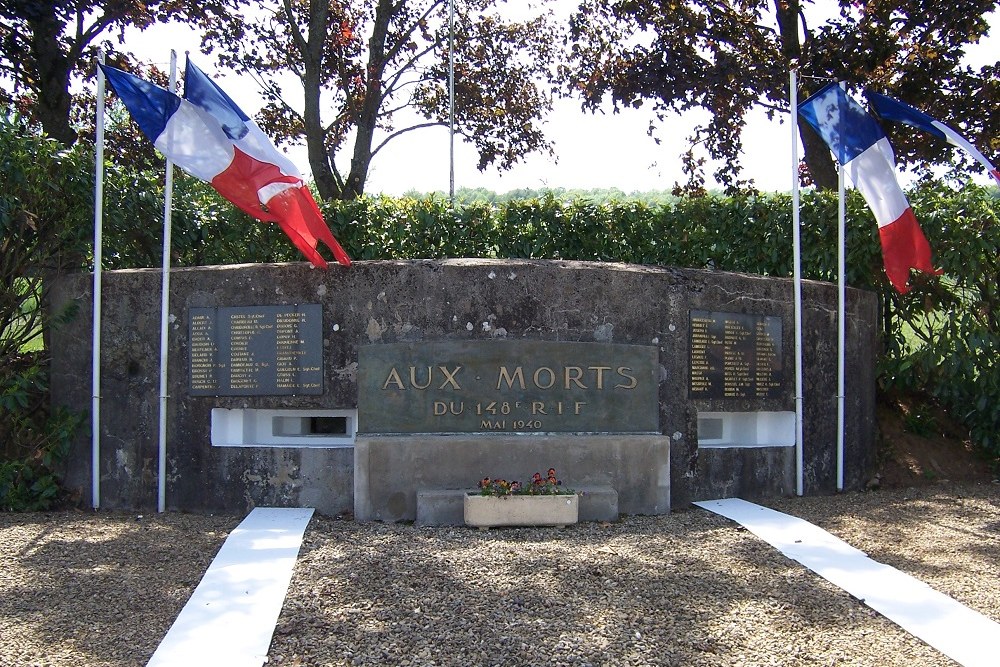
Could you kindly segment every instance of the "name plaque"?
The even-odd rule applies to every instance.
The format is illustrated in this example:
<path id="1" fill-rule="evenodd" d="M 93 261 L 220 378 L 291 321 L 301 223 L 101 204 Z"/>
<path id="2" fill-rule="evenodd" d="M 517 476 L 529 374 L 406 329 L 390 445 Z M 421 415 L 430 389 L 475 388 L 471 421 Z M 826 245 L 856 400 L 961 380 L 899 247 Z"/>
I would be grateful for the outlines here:
<path id="1" fill-rule="evenodd" d="M 715 399 L 780 398 L 782 394 L 782 317 L 691 310 L 689 314 L 690 322 L 690 374 L 689 397 Z"/>
<path id="2" fill-rule="evenodd" d="M 305 395 L 323 393 L 322 310 L 319 304 L 231 307 L 197 307 L 189 309 L 189 360 L 190 394 L 196 396 Z"/>
<path id="3" fill-rule="evenodd" d="M 593 343 L 537 341 L 442 341 L 362 346 L 359 350 L 359 431 L 367 433 L 462 433 L 485 432 L 541 433 L 558 432 L 611 433 L 659 433 L 659 360 L 657 347 Z"/>

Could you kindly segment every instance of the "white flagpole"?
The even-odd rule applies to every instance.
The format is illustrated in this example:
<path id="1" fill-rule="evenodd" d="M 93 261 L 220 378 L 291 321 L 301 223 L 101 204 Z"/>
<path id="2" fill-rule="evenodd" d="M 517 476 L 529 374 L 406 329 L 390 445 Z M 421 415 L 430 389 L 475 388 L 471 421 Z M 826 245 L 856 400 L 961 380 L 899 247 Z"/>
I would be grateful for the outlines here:
<path id="1" fill-rule="evenodd" d="M 163 245 L 162 255 L 161 288 L 160 364 L 159 393 L 158 493 L 158 512 L 164 512 L 166 504 L 167 426 L 167 412 L 168 388 L 167 383 L 169 316 L 169 289 L 173 176 L 173 161 L 168 157 L 166 161 Z M 169 89 L 172 93 L 176 92 L 176 77 L 177 53 L 171 49 L 170 58 L 170 70 Z"/>
<path id="2" fill-rule="evenodd" d="M 846 337 L 845 314 L 846 290 L 846 223 L 845 200 L 845 170 L 841 160 L 838 161 L 838 353 L 837 416 L 836 466 L 837 470 L 837 490 L 842 491 L 844 487 L 844 471 L 845 387 L 845 341 Z M 846 90 L 846 84 L 841 82 L 841 87 Z"/>
<path id="3" fill-rule="evenodd" d="M 795 69 L 791 69 L 789 78 L 792 150 L 792 197 L 794 309 L 795 345 L 795 405 L 796 423 L 795 443 L 796 473 L 796 494 L 801 497 L 804 493 L 803 468 L 803 422 L 802 303 L 801 268 L 800 203 L 798 164 L 797 77 Z"/>
<path id="4" fill-rule="evenodd" d="M 455 126 L 454 118 L 455 112 L 455 89 L 454 66 L 454 0 L 449 0 L 449 126 L 450 148 L 450 160 L 449 195 L 452 206 L 454 206 L 455 186 L 454 148 Z"/>
<path id="5" fill-rule="evenodd" d="M 97 67 L 96 133 L 95 140 L 95 179 L 93 305 L 92 364 L 92 406 L 91 411 L 92 433 L 92 507 L 96 510 L 100 505 L 100 417 L 101 305 L 103 221 L 104 155 L 105 77 L 102 69 Z M 104 54 L 102 49 L 98 49 L 98 63 L 104 65 Z"/>

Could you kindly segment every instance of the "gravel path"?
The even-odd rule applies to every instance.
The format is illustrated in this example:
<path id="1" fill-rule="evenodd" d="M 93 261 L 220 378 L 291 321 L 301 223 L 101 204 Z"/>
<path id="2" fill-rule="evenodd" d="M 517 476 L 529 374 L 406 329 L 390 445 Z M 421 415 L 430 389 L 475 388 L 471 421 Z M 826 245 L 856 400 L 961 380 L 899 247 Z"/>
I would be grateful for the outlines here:
<path id="1" fill-rule="evenodd" d="M 310 525 L 271 648 L 268 665 L 776 665 L 941 666 L 955 663 L 727 520 L 693 507 L 664 517 L 629 517 L 613 524 L 582 524 L 564 529 L 479 530 L 370 524 L 316 517 Z M 145 664 L 239 517 L 69 512 L 37 514 L 0 514 L 0 665 L 89 667 Z M 924 488 L 768 501 L 768 505 L 816 523 L 877 559 L 918 577 L 940 591 L 1000 622 L 1000 489 L 999 485 L 938 485 Z"/>

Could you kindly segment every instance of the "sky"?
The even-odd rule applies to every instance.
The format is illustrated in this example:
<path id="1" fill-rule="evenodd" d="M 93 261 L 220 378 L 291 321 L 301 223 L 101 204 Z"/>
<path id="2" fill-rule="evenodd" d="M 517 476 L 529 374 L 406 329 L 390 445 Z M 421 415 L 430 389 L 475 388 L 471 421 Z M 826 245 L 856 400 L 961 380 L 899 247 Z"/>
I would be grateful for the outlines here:
<path id="1" fill-rule="evenodd" d="M 598 114 L 582 111 L 579 100 L 555 100 L 555 107 L 542 126 L 548 139 L 553 143 L 554 155 L 530 154 L 512 169 L 501 173 L 492 167 L 481 173 L 476 167 L 478 158 L 474 148 L 455 137 L 455 189 L 481 187 L 501 193 L 520 188 L 618 189 L 626 193 L 671 189 L 675 183 L 686 181 L 679 160 L 693 127 L 707 119 L 705 112 L 691 112 L 669 118 L 657 126 L 658 145 L 646 132 L 653 114 L 650 106 L 613 113 L 610 106 Z M 393 140 L 373 159 L 366 188 L 369 194 L 399 195 L 410 192 L 450 191 L 449 131 L 444 126 L 409 132 Z M 792 183 L 791 148 L 793 139 L 789 123 L 766 119 L 762 110 L 752 111 L 743 135 L 743 176 L 752 178 L 759 189 L 766 191 L 788 191 Z M 125 43 L 126 48 L 165 67 L 171 47 L 178 52 L 179 68 L 183 67 L 183 54 L 187 49 L 198 66 L 215 79 L 251 117 L 261 106 L 255 82 L 216 70 L 213 57 L 200 54 L 198 36 L 185 27 L 169 26 L 150 29 Z M 969 64 L 976 66 L 995 61 L 1000 48 L 1000 9 L 991 15 L 992 34 L 968 52 Z M 308 168 L 304 148 L 283 148 L 305 174 Z M 558 0 L 562 11 L 568 11 L 578 0 Z M 986 174 L 975 174 L 977 182 L 990 182 Z M 706 170 L 711 188 L 711 162 Z"/>

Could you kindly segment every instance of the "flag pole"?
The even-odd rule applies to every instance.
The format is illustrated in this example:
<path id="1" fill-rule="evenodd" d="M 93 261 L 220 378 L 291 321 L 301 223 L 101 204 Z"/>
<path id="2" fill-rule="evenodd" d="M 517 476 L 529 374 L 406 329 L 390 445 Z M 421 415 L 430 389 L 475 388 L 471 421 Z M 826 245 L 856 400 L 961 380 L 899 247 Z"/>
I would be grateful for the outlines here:
<path id="1" fill-rule="evenodd" d="M 158 511 L 162 513 L 166 509 L 167 423 L 167 415 L 168 387 L 167 383 L 169 327 L 169 293 L 173 174 L 173 160 L 167 156 L 166 163 L 163 222 L 164 221 L 161 279 L 160 356 L 159 402 L 158 479 Z M 169 91 L 175 94 L 177 83 L 176 77 L 177 61 L 176 51 L 170 50 L 170 68 Z"/>
<path id="2" fill-rule="evenodd" d="M 97 88 L 95 156 L 94 251 L 93 292 L 92 374 L 92 405 L 91 412 L 92 434 L 92 507 L 96 510 L 100 505 L 100 395 L 101 373 L 100 365 L 101 357 L 101 310 L 103 219 L 105 102 L 105 77 L 101 67 L 97 67 Z M 104 52 L 99 47 L 97 57 L 99 65 L 104 65 Z"/>
<path id="3" fill-rule="evenodd" d="M 838 164 L 838 366 L 837 399 L 836 482 L 837 491 L 844 491 L 844 440 L 845 418 L 845 353 L 846 325 L 845 315 L 846 289 L 846 217 L 845 194 L 845 176 L 844 159 L 839 159 Z M 841 88 L 846 90 L 846 84 L 841 82 Z M 843 128 L 843 118 L 839 127 Z"/>
<path id="4" fill-rule="evenodd" d="M 789 72 L 791 129 L 792 147 L 792 202 L 793 250 L 794 314 L 795 340 L 795 448 L 796 470 L 796 494 L 801 497 L 804 492 L 803 469 L 803 426 L 802 301 L 801 268 L 800 193 L 798 166 L 798 138 L 797 121 L 798 117 L 797 84 L 797 71 L 793 68 Z"/>
<path id="5" fill-rule="evenodd" d="M 449 136 L 450 140 L 449 157 L 450 174 L 449 179 L 449 194 L 450 202 L 454 207 L 455 187 L 454 149 L 455 127 L 454 117 L 455 113 L 455 89 L 454 66 L 454 0 L 449 0 Z"/>

